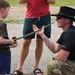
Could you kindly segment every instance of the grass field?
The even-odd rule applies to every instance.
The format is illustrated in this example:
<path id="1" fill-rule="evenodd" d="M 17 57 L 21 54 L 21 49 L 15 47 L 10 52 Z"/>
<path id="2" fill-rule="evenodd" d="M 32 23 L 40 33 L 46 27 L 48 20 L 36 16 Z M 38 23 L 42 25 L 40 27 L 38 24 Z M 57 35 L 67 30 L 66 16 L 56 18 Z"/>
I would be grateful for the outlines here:
<path id="1" fill-rule="evenodd" d="M 71 6 L 75 6 L 75 0 L 56 0 L 56 4 L 52 6 L 57 6 L 66 5 Z M 12 6 L 21 6 L 25 4 L 20 5 L 18 2 L 18 0 L 7 0 L 11 5 Z"/>
<path id="2" fill-rule="evenodd" d="M 75 6 L 75 0 L 56 0 L 56 4 L 50 6 L 54 6 L 53 7 L 65 5 L 70 6 Z M 3 20 L 7 23 L 23 23 L 23 20 L 25 19 L 19 19 L 15 18 L 11 17 L 13 18 L 7 17 L 7 19 Z M 11 7 L 12 7 L 25 6 L 25 4 L 20 4 L 19 5 L 18 0 L 6 0 L 10 3 Z"/>

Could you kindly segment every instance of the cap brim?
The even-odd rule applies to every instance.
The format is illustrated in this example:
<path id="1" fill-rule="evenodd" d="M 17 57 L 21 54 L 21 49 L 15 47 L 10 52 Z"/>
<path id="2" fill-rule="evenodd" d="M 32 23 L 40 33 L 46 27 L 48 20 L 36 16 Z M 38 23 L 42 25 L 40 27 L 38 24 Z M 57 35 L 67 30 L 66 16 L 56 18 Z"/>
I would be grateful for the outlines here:
<path id="1" fill-rule="evenodd" d="M 73 21 L 75 22 L 75 19 L 74 18 L 64 14 L 60 13 L 55 13 L 57 14 L 51 14 L 51 16 L 56 16 L 54 17 L 59 16 L 61 16 L 67 18 L 68 18 Z"/>
<path id="2" fill-rule="evenodd" d="M 66 15 L 61 13 L 57 13 L 55 14 L 51 14 L 51 16 L 66 16 Z"/>
<path id="3" fill-rule="evenodd" d="M 54 14 L 51 14 L 51 16 L 58 16 L 58 13 Z"/>

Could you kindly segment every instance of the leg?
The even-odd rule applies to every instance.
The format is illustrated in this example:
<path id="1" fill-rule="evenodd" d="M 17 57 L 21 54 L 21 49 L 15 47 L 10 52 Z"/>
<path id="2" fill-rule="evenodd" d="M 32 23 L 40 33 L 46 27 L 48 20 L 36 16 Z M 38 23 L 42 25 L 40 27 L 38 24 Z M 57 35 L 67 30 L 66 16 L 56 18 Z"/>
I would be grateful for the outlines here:
<path id="1" fill-rule="evenodd" d="M 31 40 L 24 40 L 23 45 L 20 56 L 20 59 L 17 69 L 18 70 L 21 72 L 23 71 L 22 68 L 24 62 L 27 56 L 29 51 L 29 47 L 31 42 Z"/>
<path id="2" fill-rule="evenodd" d="M 36 44 L 35 57 L 35 64 L 34 68 L 38 68 L 38 65 L 42 54 L 43 48 L 43 40 L 39 38 L 37 38 L 36 40 Z"/>
<path id="3" fill-rule="evenodd" d="M 62 70 L 63 75 L 75 75 L 75 61 L 73 60 L 67 60 L 63 62 L 61 68 L 61 72 Z"/>
<path id="4" fill-rule="evenodd" d="M 63 75 L 60 69 L 61 66 L 57 64 L 57 61 L 55 60 L 50 61 L 47 65 L 47 69 L 44 73 L 44 75 Z M 60 67 L 59 68 L 59 66 L 60 66 Z"/>
<path id="5" fill-rule="evenodd" d="M 11 58 L 11 54 L 6 53 L 2 52 L 0 52 L 0 75 L 10 74 L 10 68 Z"/>
<path id="6" fill-rule="evenodd" d="M 38 68 L 38 66 L 41 56 L 43 49 L 43 41 L 39 35 L 37 35 L 36 44 L 35 57 L 35 64 L 34 68 Z M 47 14 L 47 15 L 40 17 L 40 19 L 36 24 L 38 28 L 41 28 L 44 24 L 45 26 L 50 23 L 51 17 L 50 19 L 50 14 Z M 45 32 L 45 35 L 49 38 L 50 38 L 51 30 L 51 26 L 50 26 L 46 28 L 44 34 Z"/>

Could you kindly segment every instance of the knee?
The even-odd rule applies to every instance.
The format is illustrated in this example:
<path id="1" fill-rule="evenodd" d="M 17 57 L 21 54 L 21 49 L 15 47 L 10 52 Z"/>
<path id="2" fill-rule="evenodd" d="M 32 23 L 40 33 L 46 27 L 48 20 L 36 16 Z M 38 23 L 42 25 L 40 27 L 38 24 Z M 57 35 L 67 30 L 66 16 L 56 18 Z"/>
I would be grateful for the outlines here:
<path id="1" fill-rule="evenodd" d="M 24 40 L 23 45 L 25 47 L 30 45 L 31 41 L 29 40 Z"/>
<path id="2" fill-rule="evenodd" d="M 47 68 L 47 75 L 62 75 L 62 74 L 61 70 L 57 67 L 57 63 L 56 60 L 52 60 L 52 61 L 48 63 Z"/>
<path id="3" fill-rule="evenodd" d="M 50 61 L 47 65 L 47 69 L 49 73 L 50 72 L 54 70 L 56 65 L 56 61 L 54 60 Z"/>
<path id="4" fill-rule="evenodd" d="M 43 46 L 43 40 L 41 39 L 36 39 L 36 44 L 40 47 L 42 44 Z"/>

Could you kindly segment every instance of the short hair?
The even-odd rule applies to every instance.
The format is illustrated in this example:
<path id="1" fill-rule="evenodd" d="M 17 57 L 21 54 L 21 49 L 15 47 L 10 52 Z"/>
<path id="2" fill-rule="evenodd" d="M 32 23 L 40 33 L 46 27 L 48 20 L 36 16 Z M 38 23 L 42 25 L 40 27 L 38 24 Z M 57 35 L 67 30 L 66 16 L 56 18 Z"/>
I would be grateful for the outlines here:
<path id="1" fill-rule="evenodd" d="M 10 6 L 10 4 L 5 0 L 0 0 L 0 9 L 3 8 L 11 7 Z"/>

